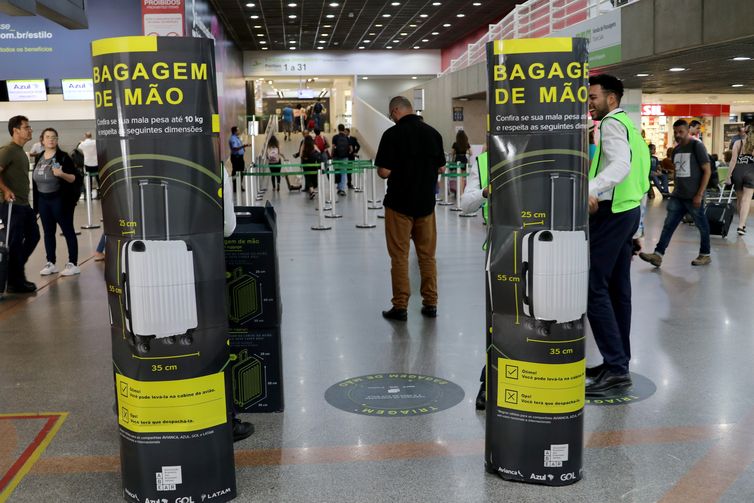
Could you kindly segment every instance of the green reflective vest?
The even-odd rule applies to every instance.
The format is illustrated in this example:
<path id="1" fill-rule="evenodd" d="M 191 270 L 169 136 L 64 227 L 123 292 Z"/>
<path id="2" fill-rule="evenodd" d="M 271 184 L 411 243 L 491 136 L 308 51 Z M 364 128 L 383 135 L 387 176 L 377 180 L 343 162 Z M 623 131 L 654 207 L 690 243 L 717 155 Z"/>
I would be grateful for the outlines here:
<path id="1" fill-rule="evenodd" d="M 477 161 L 477 167 L 479 175 L 480 187 L 482 190 L 489 185 L 488 153 L 486 151 L 479 154 L 476 159 Z M 488 222 L 488 215 L 489 211 L 488 204 L 488 197 L 482 205 L 483 216 L 483 220 L 486 225 Z"/>
<path id="2" fill-rule="evenodd" d="M 606 120 L 614 119 L 619 121 L 628 130 L 628 140 L 631 153 L 631 166 L 630 171 L 626 178 L 613 188 L 612 204 L 611 208 L 613 213 L 620 213 L 638 207 L 644 194 L 649 190 L 650 155 L 647 145 L 636 129 L 633 123 L 625 112 L 622 111 L 604 118 L 600 124 L 600 131 Z M 595 179 L 601 160 L 601 138 L 590 166 L 589 180 Z"/>

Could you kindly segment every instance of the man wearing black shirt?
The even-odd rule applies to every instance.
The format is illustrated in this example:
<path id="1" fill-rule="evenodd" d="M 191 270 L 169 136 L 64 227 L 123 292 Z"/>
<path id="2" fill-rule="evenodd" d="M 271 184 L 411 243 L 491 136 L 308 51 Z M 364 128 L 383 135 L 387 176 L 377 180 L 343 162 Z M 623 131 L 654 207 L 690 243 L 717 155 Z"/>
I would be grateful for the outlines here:
<path id="1" fill-rule="evenodd" d="M 389 116 L 397 124 L 385 131 L 381 139 L 375 161 L 380 178 L 388 178 L 388 187 L 383 203 L 385 207 L 385 227 L 387 248 L 391 259 L 392 308 L 381 313 L 387 319 L 406 321 L 410 290 L 408 263 L 411 239 L 413 239 L 418 258 L 421 278 L 421 294 L 423 299 L 422 316 L 436 318 L 437 294 L 437 277 L 435 257 L 436 242 L 435 205 L 435 187 L 438 174 L 444 168 L 445 158 L 441 135 L 414 113 L 410 100 L 399 95 L 390 101 Z"/>

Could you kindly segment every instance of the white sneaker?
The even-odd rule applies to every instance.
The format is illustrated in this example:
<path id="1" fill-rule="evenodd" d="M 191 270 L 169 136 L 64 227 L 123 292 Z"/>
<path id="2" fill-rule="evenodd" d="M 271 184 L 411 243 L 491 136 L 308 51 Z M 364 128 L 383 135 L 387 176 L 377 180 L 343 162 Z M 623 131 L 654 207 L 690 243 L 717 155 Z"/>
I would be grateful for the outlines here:
<path id="1" fill-rule="evenodd" d="M 45 266 L 40 272 L 40 275 L 45 276 L 53 274 L 60 272 L 59 271 L 55 265 L 54 263 L 48 262 Z"/>
<path id="2" fill-rule="evenodd" d="M 61 276 L 71 276 L 80 274 L 80 268 L 77 266 L 69 262 L 65 266 L 64 270 L 61 272 Z"/>

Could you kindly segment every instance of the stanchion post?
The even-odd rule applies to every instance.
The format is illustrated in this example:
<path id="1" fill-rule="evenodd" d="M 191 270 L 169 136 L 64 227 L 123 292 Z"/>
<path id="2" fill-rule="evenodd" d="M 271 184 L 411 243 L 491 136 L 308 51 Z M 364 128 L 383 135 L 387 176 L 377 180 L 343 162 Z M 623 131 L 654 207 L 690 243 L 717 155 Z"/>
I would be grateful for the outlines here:
<path id="1" fill-rule="evenodd" d="M 242 195 L 242 173 L 237 173 L 234 175 L 235 181 L 234 179 L 235 184 L 236 194 L 236 206 L 243 206 Z"/>
<path id="2" fill-rule="evenodd" d="M 443 199 L 437 204 L 443 206 L 449 206 L 454 203 L 449 202 L 449 194 L 448 179 L 447 175 L 449 174 L 446 167 L 446 172 L 440 175 L 443 180 Z"/>
<path id="3" fill-rule="evenodd" d="M 383 201 L 384 199 L 384 198 L 387 193 L 387 179 L 383 179 L 383 184 L 384 188 L 383 195 Z M 378 218 L 384 219 L 385 217 L 384 210 L 383 213 L 377 215 Z M 384 209 L 384 205 L 383 203 L 383 207 Z"/>
<path id="4" fill-rule="evenodd" d="M 356 228 L 375 228 L 376 224 L 369 224 L 369 217 L 368 192 L 369 191 L 365 190 L 362 199 L 363 203 L 362 207 L 363 211 L 363 220 L 361 224 L 356 224 Z M 372 196 L 374 199 L 374 192 Z"/>
<path id="5" fill-rule="evenodd" d="M 450 208 L 451 211 L 459 212 L 463 211 L 461 207 L 461 195 L 463 192 L 463 185 L 464 175 L 463 177 L 461 171 L 459 168 L 456 172 L 456 199 L 455 197 L 456 202 L 454 207 Z"/>
<path id="6" fill-rule="evenodd" d="M 332 227 L 325 224 L 324 215 L 324 202 L 323 177 L 324 163 L 321 164 L 321 169 L 318 171 L 317 176 L 318 183 L 317 184 L 319 188 L 317 197 L 318 203 L 318 225 L 312 226 L 311 229 L 314 230 L 328 230 Z"/>
<path id="7" fill-rule="evenodd" d="M 82 225 L 81 228 L 84 229 L 95 229 L 100 227 L 100 225 L 94 224 L 92 222 L 92 208 L 91 185 L 91 178 L 92 174 L 87 173 L 87 175 L 85 178 L 85 191 L 87 214 L 87 225 Z"/>
<path id="8" fill-rule="evenodd" d="M 375 210 L 383 208 L 380 204 L 381 200 L 377 198 L 375 177 L 376 175 L 376 167 L 372 166 L 370 167 L 371 175 L 370 183 L 371 189 L 371 198 L 369 201 L 368 209 Z"/>
<path id="9" fill-rule="evenodd" d="M 336 205 L 338 201 L 337 193 L 335 190 L 335 177 L 333 165 L 331 160 L 328 160 L 327 163 L 326 168 L 329 173 L 329 189 L 331 196 L 331 210 L 330 214 L 326 215 L 325 214 L 325 218 L 342 218 L 342 215 L 337 212 Z"/>

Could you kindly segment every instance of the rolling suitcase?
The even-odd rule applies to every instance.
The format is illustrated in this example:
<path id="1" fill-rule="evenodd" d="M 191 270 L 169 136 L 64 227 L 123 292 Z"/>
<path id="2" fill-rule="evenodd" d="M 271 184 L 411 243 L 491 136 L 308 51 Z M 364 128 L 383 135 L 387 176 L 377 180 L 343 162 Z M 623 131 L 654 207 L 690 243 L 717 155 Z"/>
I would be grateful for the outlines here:
<path id="1" fill-rule="evenodd" d="M 8 202 L 8 212 L 7 219 L 3 220 L 0 220 L 0 230 L 5 229 L 4 237 L 4 241 L 0 241 L 0 300 L 4 297 L 6 291 L 9 268 L 8 264 L 9 256 L 9 241 L 10 223 L 12 211 L 12 202 Z"/>
<path id="2" fill-rule="evenodd" d="M 148 352 L 150 339 L 160 339 L 169 344 L 178 341 L 184 344 L 190 344 L 192 340 L 190 331 L 198 326 L 193 254 L 186 241 L 169 239 L 168 183 L 164 181 L 160 183 L 164 193 L 165 219 L 165 240 L 146 240 L 144 188 L 150 183 L 146 180 L 139 180 L 139 187 L 141 202 L 141 224 L 142 238 L 129 241 L 122 247 L 121 258 L 124 269 L 122 277 L 125 295 L 125 310 L 126 328 L 132 335 L 139 352 Z"/>
<path id="3" fill-rule="evenodd" d="M 261 362 L 257 358 L 248 355 L 248 350 L 244 349 L 236 355 L 237 361 L 232 368 L 232 385 L 234 402 L 241 411 L 264 395 L 264 370 Z"/>
<path id="4" fill-rule="evenodd" d="M 229 308 L 229 319 L 237 324 L 261 314 L 261 286 L 254 276 L 243 274 L 243 268 L 240 267 L 233 270 L 231 274 L 231 278 L 227 285 L 227 304 Z"/>
<path id="5" fill-rule="evenodd" d="M 522 245 L 522 273 L 524 284 L 523 310 L 526 315 L 540 320 L 562 323 L 580 320 L 586 312 L 587 304 L 589 261 L 589 250 L 586 232 L 576 229 L 576 178 L 569 175 L 572 187 L 572 200 L 571 231 L 554 230 L 555 188 L 559 175 L 551 173 L 550 222 L 550 229 L 532 232 L 524 235 Z"/>
<path id="6" fill-rule="evenodd" d="M 705 209 L 705 215 L 708 221 L 710 230 L 710 235 L 717 235 L 724 238 L 727 236 L 734 214 L 736 210 L 735 206 L 731 201 L 734 192 L 732 188 L 728 194 L 727 202 L 723 202 L 723 197 L 725 190 L 721 185 L 719 199 L 715 202 L 708 203 Z"/>

